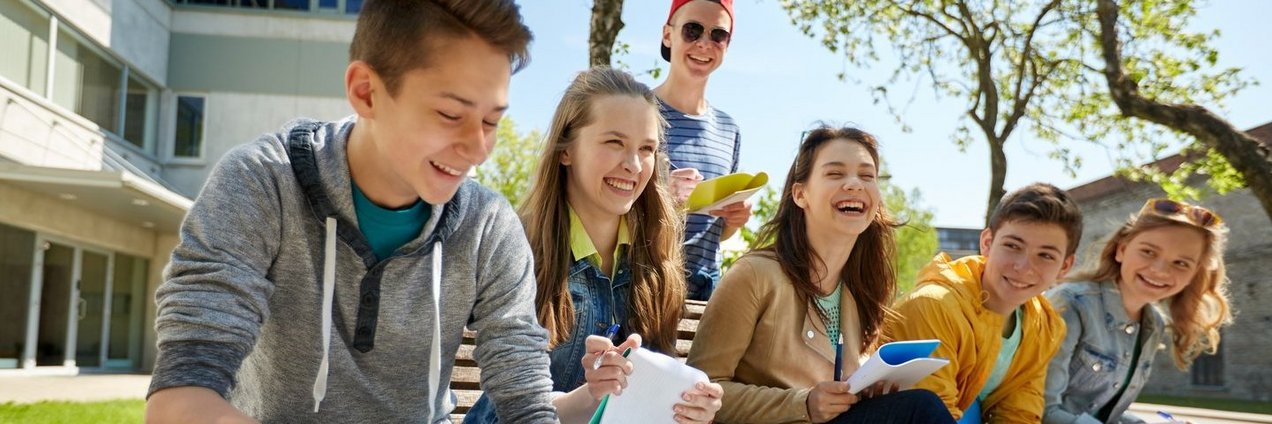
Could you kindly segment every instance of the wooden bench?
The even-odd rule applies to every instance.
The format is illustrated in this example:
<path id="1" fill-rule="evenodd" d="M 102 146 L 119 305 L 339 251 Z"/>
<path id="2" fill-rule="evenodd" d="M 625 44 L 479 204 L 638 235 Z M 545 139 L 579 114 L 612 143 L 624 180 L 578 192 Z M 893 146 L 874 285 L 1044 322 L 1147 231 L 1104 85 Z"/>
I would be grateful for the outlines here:
<path id="1" fill-rule="evenodd" d="M 464 413 L 468 411 L 481 395 L 480 383 L 480 371 L 473 357 L 473 353 L 475 342 L 475 333 L 465 329 L 463 343 L 456 354 L 455 367 L 452 373 L 450 387 L 458 399 L 457 406 L 451 417 L 454 422 L 458 423 L 462 422 Z M 684 363 L 697 330 L 699 321 L 706 306 L 706 302 L 689 300 L 686 304 L 686 312 L 678 327 L 678 339 L 676 347 L 676 353 L 680 360 Z"/>

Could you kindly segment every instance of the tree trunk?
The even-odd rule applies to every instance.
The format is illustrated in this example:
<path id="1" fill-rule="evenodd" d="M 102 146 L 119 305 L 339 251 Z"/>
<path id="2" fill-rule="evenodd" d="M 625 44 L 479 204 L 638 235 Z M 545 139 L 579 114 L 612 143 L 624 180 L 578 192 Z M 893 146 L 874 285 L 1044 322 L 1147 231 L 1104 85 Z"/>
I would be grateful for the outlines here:
<path id="1" fill-rule="evenodd" d="M 593 0 L 593 4 L 589 40 L 589 66 L 596 66 L 600 65 L 611 66 L 611 55 L 617 35 L 624 25 L 621 19 L 623 0 Z"/>
<path id="2" fill-rule="evenodd" d="M 1272 220 L 1272 152 L 1268 147 L 1202 106 L 1187 104 L 1166 104 L 1139 95 L 1137 83 L 1124 74 L 1122 67 L 1121 47 L 1116 28 L 1119 10 L 1114 0 L 1099 0 L 1097 12 L 1100 24 L 1100 42 L 1106 67 L 1104 72 L 1111 96 L 1125 116 L 1143 119 L 1192 135 L 1201 143 L 1219 152 L 1244 177 L 1246 184 L 1260 202 L 1270 220 Z"/>
<path id="3" fill-rule="evenodd" d="M 991 137 L 988 141 L 991 158 L 991 179 L 985 219 L 985 226 L 989 227 L 989 220 L 997 206 L 1006 193 L 1004 188 L 1007 169 L 1007 159 L 1004 150 L 1004 144 L 1005 140 L 996 140 Z"/>

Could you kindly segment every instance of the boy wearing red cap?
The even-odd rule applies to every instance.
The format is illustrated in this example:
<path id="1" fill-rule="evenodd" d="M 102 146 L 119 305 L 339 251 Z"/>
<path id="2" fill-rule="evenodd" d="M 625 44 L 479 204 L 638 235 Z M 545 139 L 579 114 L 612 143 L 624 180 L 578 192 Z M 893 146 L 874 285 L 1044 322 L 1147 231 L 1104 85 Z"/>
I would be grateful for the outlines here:
<path id="1" fill-rule="evenodd" d="M 654 90 L 660 101 L 660 111 L 670 125 L 666 133 L 667 147 L 671 164 L 671 188 L 678 201 L 683 203 L 696 184 L 703 180 L 737 172 L 741 140 L 739 128 L 730 115 L 711 106 L 705 98 L 706 85 L 709 77 L 722 63 L 732 37 L 734 17 L 733 0 L 673 0 L 668 19 L 662 30 L 661 49 L 662 57 L 669 62 L 668 79 Z M 684 242 L 688 299 L 708 300 L 720 276 L 720 241 L 729 238 L 749 220 L 752 212 L 750 202 L 738 202 L 714 211 L 709 215 L 691 214 L 687 217 Z"/>

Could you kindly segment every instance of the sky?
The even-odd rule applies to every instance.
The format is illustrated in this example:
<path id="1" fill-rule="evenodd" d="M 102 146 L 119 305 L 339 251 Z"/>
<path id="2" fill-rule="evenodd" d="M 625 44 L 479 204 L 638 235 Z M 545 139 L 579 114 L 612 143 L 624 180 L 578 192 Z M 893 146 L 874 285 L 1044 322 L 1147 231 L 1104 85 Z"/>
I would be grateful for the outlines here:
<path id="1" fill-rule="evenodd" d="M 741 172 L 769 172 L 771 185 L 779 191 L 797 149 L 800 133 L 822 122 L 853 125 L 874 134 L 880 140 L 881 154 L 892 183 L 907 190 L 918 189 L 922 196 L 920 205 L 934 211 L 934 224 L 943 227 L 978 228 L 983 224 L 990 176 L 988 148 L 981 138 L 963 152 L 950 140 L 967 106 L 961 99 L 936 99 L 928 85 L 915 90 L 913 81 L 898 89 L 916 95 L 903 114 L 912 131 L 906 133 L 884 105 L 875 105 L 867 84 L 885 80 L 892 67 L 884 66 L 863 70 L 846 65 L 842 53 L 833 53 L 795 28 L 776 0 L 735 0 L 735 32 L 722 66 L 711 75 L 706 98 L 714 106 L 732 115 L 742 128 Z M 520 2 L 525 22 L 535 34 L 530 65 L 512 77 L 509 114 L 521 132 L 546 128 L 561 94 L 577 72 L 586 67 L 591 0 L 538 0 Z M 1219 109 L 1208 105 L 1239 128 L 1248 129 L 1272 120 L 1272 57 L 1259 40 L 1272 40 L 1272 27 L 1265 18 L 1272 15 L 1272 0 L 1217 0 L 1201 5 L 1192 23 L 1196 30 L 1220 29 L 1221 34 L 1214 44 L 1219 50 L 1219 68 L 1240 67 L 1243 75 L 1262 83 L 1246 88 Z M 1114 170 L 1113 153 L 1092 145 L 1076 145 L 1074 150 L 1085 160 L 1075 178 L 1066 173 L 1061 163 L 1047 157 L 1052 145 L 1037 139 L 1024 128 L 1015 132 L 1007 143 L 1008 170 L 1005 187 L 1008 191 L 1040 180 L 1068 189 L 1105 177 Z M 667 65 L 658 54 L 661 27 L 667 17 L 670 1 L 626 0 L 623 15 L 624 26 L 617 39 L 630 45 L 630 53 L 613 58 L 626 64 L 637 73 L 658 66 L 666 73 Z M 637 78 L 653 87 L 661 82 L 644 73 Z M 840 81 L 838 73 L 849 72 L 849 81 Z"/>

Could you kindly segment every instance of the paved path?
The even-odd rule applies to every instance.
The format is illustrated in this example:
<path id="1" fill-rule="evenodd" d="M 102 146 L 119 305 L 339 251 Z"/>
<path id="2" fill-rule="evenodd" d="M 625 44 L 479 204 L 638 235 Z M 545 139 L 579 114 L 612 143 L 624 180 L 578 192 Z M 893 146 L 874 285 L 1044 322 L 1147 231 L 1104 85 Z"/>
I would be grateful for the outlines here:
<path id="1" fill-rule="evenodd" d="M 91 401 L 117 399 L 143 399 L 150 381 L 150 376 L 142 374 L 84 374 L 77 376 L 0 376 L 0 403 L 10 402 L 27 403 L 48 400 Z M 1129 410 L 1153 424 L 1157 410 L 1168 411 L 1181 420 L 1186 420 L 1194 424 L 1225 424 L 1272 423 L 1272 415 L 1237 413 L 1204 409 L 1136 403 Z"/>
<path id="2" fill-rule="evenodd" d="M 1171 414 L 1178 420 L 1186 421 L 1196 424 L 1234 424 L 1257 423 L 1272 423 L 1272 415 L 1241 413 L 1175 406 L 1160 405 L 1143 403 L 1134 403 L 1130 408 L 1131 412 L 1151 423 L 1160 422 L 1165 420 L 1157 420 L 1156 411 L 1165 411 Z"/>
<path id="3" fill-rule="evenodd" d="M 150 381 L 150 375 L 144 374 L 83 374 L 76 376 L 0 376 L 0 403 L 12 402 L 27 403 L 49 400 L 95 401 L 117 399 L 141 399 L 145 397 Z"/>

